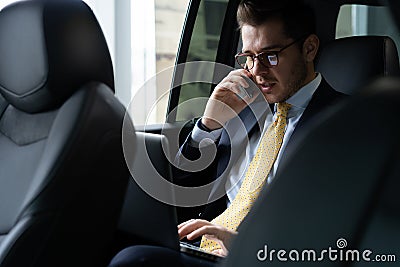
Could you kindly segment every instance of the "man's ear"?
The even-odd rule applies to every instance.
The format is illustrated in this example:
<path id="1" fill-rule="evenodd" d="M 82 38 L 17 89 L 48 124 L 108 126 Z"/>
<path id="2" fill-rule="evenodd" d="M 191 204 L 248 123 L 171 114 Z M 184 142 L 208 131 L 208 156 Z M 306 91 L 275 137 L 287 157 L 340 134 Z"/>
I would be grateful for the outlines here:
<path id="1" fill-rule="evenodd" d="M 304 42 L 303 47 L 303 53 L 306 61 L 309 62 L 313 62 L 317 54 L 319 47 L 319 38 L 314 34 L 309 35 L 307 38 Z"/>

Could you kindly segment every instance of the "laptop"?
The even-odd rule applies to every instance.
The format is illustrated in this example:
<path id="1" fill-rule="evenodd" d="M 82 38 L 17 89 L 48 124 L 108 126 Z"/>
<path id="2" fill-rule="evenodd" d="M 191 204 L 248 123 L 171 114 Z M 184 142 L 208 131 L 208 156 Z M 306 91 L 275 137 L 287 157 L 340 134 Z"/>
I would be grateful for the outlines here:
<path id="1" fill-rule="evenodd" d="M 131 177 L 128 185 L 119 223 L 119 230 L 130 235 L 136 240 L 138 244 L 150 244 L 165 247 L 205 259 L 212 261 L 219 261 L 224 257 L 209 253 L 191 244 L 180 242 L 177 229 L 178 220 L 177 218 L 176 207 L 164 203 L 154 198 L 145 192 L 139 184 Z M 129 164 L 132 176 L 142 179 L 160 174 L 165 180 L 172 181 L 172 175 L 171 166 L 165 153 L 169 153 L 168 148 L 168 140 L 164 135 L 136 132 L 136 148 L 133 162 Z M 173 199 L 173 188 L 168 186 L 156 189 L 162 194 L 168 194 Z"/>

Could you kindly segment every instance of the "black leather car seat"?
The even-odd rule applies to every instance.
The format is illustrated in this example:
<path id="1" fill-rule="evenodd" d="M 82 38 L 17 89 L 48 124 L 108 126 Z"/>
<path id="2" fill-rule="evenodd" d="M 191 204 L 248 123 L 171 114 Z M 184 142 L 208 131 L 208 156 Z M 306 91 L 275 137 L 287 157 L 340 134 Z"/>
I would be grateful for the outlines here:
<path id="1" fill-rule="evenodd" d="M 96 18 L 88 6 L 80 1 L 22 1 L 4 8 L 0 13 L 0 140 L 0 267 L 106 266 L 109 260 L 109 248 L 117 223 L 129 174 L 122 153 L 121 132 L 125 109 L 114 95 L 114 83 L 111 59 L 105 39 Z"/>
<path id="2" fill-rule="evenodd" d="M 399 62 L 399 58 L 397 48 L 393 40 L 387 36 L 353 36 L 334 40 L 330 42 L 322 48 L 316 66 L 317 71 L 321 72 L 324 77 L 327 81 L 335 90 L 350 95 L 354 94 L 357 90 L 365 86 L 378 77 L 395 76 L 400 75 Z"/>

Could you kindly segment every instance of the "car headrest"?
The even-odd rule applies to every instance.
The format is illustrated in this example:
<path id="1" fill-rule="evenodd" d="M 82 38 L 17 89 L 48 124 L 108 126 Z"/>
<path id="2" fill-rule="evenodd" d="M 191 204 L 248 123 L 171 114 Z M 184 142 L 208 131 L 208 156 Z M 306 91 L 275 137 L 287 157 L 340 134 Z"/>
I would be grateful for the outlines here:
<path id="1" fill-rule="evenodd" d="M 89 7 L 82 1 L 44 1 L 22 1 L 8 6 L 0 12 L 0 92 L 9 103 L 21 110 L 31 113 L 40 112 L 58 107 L 70 96 L 83 85 L 91 81 L 97 81 L 105 84 L 114 91 L 114 81 L 112 63 L 106 41 L 97 20 Z"/>
<path id="2" fill-rule="evenodd" d="M 327 44 L 322 50 L 318 60 L 316 68 L 324 77 L 331 86 L 336 90 L 350 95 L 355 93 L 358 89 L 367 85 L 367 83 L 375 78 L 385 76 L 396 76 L 400 74 L 399 58 L 396 46 L 392 39 L 386 36 L 354 36 L 335 40 Z"/>

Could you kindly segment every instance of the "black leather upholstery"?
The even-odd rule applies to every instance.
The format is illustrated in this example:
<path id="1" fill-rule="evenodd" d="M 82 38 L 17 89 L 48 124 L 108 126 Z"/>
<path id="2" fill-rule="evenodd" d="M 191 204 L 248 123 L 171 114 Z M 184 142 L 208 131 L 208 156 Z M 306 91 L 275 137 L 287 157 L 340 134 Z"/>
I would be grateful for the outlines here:
<path id="1" fill-rule="evenodd" d="M 398 107 L 400 103 L 400 81 L 386 78 L 378 84 L 375 84 L 367 94 L 350 98 L 334 111 L 327 114 L 321 119 L 321 123 L 307 135 L 298 146 L 286 166 L 276 177 L 268 189 L 263 191 L 258 200 L 239 230 L 239 235 L 232 248 L 226 266 L 382 266 L 382 262 L 350 261 L 330 260 L 326 253 L 323 261 L 289 260 L 289 252 L 294 249 L 300 250 L 300 257 L 303 250 L 315 250 L 319 259 L 322 250 L 331 248 L 337 251 L 335 255 L 340 256 L 336 241 L 341 238 L 347 239 L 347 246 L 342 250 L 355 249 L 362 251 L 368 249 L 372 251 L 371 260 L 378 254 L 400 255 L 400 203 L 398 195 L 400 184 L 400 125 L 396 122 L 400 114 Z M 257 253 L 268 245 L 268 256 L 264 261 L 258 260 Z M 280 249 L 286 250 L 286 262 L 278 260 L 277 254 Z M 396 266 L 399 264 L 386 262 L 387 266 Z M 269 260 L 272 250 L 274 261 Z M 261 260 L 266 255 L 261 251 Z"/>
<path id="2" fill-rule="evenodd" d="M 392 39 L 386 36 L 355 36 L 335 40 L 329 43 L 322 49 L 316 66 L 317 71 L 321 72 L 329 84 L 336 90 L 350 95 L 354 94 L 357 89 L 361 88 L 376 78 L 384 76 L 395 76 L 400 74 L 399 58 L 396 46 Z"/>
<path id="3" fill-rule="evenodd" d="M 110 246 L 117 223 L 122 204 L 128 176 L 122 149 L 121 132 L 125 109 L 114 95 L 113 71 L 110 56 L 103 34 L 93 13 L 82 1 L 23 1 L 3 9 L 0 13 L 0 195 L 0 267 L 106 266 L 111 256 Z M 124 137 L 133 137 L 133 125 L 129 125 L 130 133 Z"/>
<path id="4" fill-rule="evenodd" d="M 77 1 L 71 1 L 30 1 L 26 3 L 18 3 L 4 10 L 0 18 L 0 36 L 7 36 L 7 38 L 2 38 L 0 44 L 0 85 L 2 93 L 9 102 L 19 109 L 30 113 L 58 107 L 64 101 L 74 92 L 75 88 L 85 82 L 89 77 L 93 80 L 100 81 L 114 89 L 114 85 L 111 61 L 103 34 L 96 34 L 99 26 L 97 21 L 87 15 L 88 9 Z M 65 8 L 66 5 L 75 7 L 73 8 Z"/>

